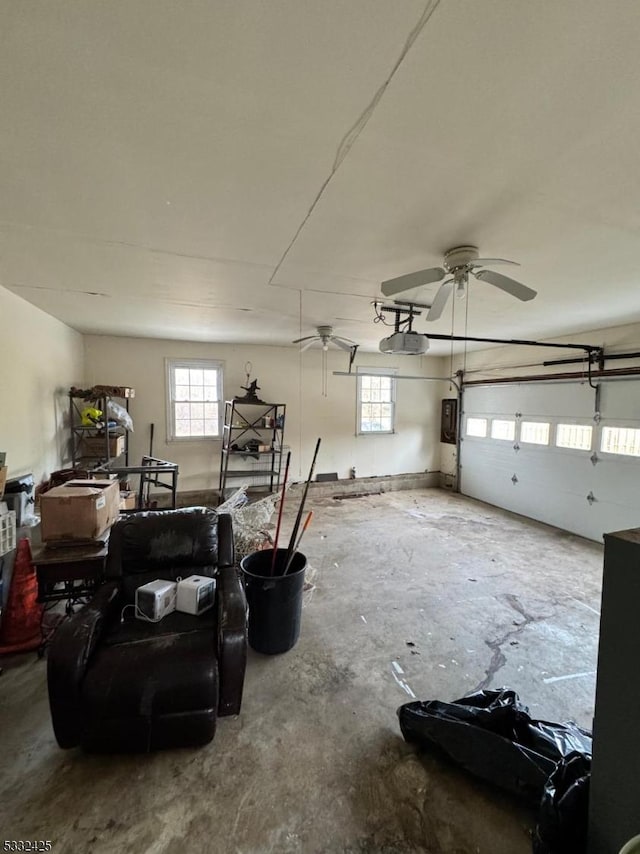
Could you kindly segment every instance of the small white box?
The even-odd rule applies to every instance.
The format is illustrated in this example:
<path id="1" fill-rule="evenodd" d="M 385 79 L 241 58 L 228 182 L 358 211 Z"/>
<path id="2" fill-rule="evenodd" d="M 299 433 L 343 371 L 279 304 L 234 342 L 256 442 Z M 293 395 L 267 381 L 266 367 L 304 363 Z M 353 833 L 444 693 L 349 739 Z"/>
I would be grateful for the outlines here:
<path id="1" fill-rule="evenodd" d="M 195 615 L 199 615 L 213 606 L 215 598 L 216 580 L 206 576 L 193 575 L 178 582 L 177 589 L 177 595 L 176 610 Z"/>
<path id="2" fill-rule="evenodd" d="M 136 617 L 145 620 L 158 621 L 176 609 L 176 582 L 161 580 L 155 580 L 136 589 L 135 596 L 135 609 Z"/>

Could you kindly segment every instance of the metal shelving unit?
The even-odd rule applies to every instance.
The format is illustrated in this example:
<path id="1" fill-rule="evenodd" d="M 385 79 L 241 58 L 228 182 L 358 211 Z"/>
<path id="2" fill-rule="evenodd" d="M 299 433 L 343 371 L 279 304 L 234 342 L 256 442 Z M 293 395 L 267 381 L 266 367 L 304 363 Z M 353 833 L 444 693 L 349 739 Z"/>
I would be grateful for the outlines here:
<path id="1" fill-rule="evenodd" d="M 281 404 L 240 400 L 225 401 L 219 485 L 219 498 L 223 502 L 230 487 L 229 482 L 247 481 L 250 489 L 272 492 L 279 490 L 284 446 L 284 432 L 286 405 Z M 249 459 L 254 459 L 254 467 L 246 468 Z"/>
<path id="2" fill-rule="evenodd" d="M 105 422 L 108 422 L 108 404 L 111 399 L 122 401 L 127 412 L 129 411 L 129 402 L 134 393 L 133 389 L 125 389 L 131 394 L 115 394 L 97 393 L 89 396 L 86 392 L 71 390 L 69 394 L 69 427 L 71 435 L 71 460 L 73 468 L 84 468 L 91 470 L 116 460 L 124 459 L 124 465 L 128 465 L 128 431 L 123 427 L 101 428 L 97 426 L 86 426 L 81 424 L 83 408 L 92 405 L 104 413 Z"/>

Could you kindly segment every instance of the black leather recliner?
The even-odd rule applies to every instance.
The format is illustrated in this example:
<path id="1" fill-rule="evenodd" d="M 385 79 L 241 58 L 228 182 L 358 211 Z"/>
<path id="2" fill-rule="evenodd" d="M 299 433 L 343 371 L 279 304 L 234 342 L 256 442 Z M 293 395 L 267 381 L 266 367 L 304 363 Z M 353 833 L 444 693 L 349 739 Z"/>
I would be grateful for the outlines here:
<path id="1" fill-rule="evenodd" d="M 243 589 L 235 569 L 231 516 L 202 507 L 181 510 L 141 512 L 118 520 L 111 530 L 105 582 L 89 603 L 58 628 L 51 642 L 48 657 L 48 688 L 53 727 L 59 746 L 68 748 L 80 745 L 85 749 L 104 752 L 143 751 L 208 743 L 214 736 L 217 716 L 239 714 L 246 662 L 247 607 Z M 215 606 L 199 616 L 173 612 L 154 624 L 135 619 L 134 608 L 122 609 L 133 602 L 136 588 L 155 579 L 176 580 L 193 574 L 214 576 L 217 581 Z"/>

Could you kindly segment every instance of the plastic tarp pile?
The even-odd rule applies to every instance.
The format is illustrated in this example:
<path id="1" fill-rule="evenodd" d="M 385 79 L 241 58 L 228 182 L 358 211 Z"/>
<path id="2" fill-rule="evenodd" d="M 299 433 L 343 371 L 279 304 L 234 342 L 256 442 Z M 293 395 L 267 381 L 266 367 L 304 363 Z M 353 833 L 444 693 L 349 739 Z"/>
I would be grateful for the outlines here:
<path id="1" fill-rule="evenodd" d="M 418 701 L 405 704 L 398 709 L 401 731 L 406 741 L 444 754 L 467 771 L 516 795 L 524 797 L 530 804 L 541 807 L 533 843 L 534 854 L 584 854 L 586 847 L 588 792 L 592 746 L 591 734 L 572 722 L 560 724 L 532 719 L 515 692 L 506 689 L 481 691 L 450 703 L 438 701 Z"/>
<path id="2" fill-rule="evenodd" d="M 243 557 L 261 549 L 270 547 L 272 543 L 268 530 L 276 504 L 280 498 L 279 494 L 273 493 L 257 501 L 250 503 L 247 494 L 248 486 L 243 486 L 230 496 L 228 500 L 216 508 L 218 513 L 229 513 L 232 517 L 236 561 L 240 561 Z"/>

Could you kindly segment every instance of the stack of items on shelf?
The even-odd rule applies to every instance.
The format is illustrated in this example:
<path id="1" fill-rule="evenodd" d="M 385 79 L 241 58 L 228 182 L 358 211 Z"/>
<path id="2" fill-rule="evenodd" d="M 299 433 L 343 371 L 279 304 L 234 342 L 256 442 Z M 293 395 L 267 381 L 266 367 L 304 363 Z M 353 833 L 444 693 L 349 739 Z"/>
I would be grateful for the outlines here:
<path id="1" fill-rule="evenodd" d="M 130 400 L 135 397 L 135 389 L 127 386 L 107 385 L 96 385 L 86 389 L 71 387 L 69 391 L 69 425 L 71 441 L 71 468 L 55 473 L 59 478 L 58 482 L 52 481 L 51 485 L 56 486 L 70 478 L 102 477 L 112 463 L 127 467 L 129 462 L 129 450 L 128 435 L 134 428 L 129 409 Z M 124 481 L 121 485 L 120 510 L 131 510 L 137 507 L 137 495 Z M 121 404 L 115 401 L 120 398 Z"/>
<path id="2" fill-rule="evenodd" d="M 225 402 L 219 485 L 219 499 L 224 502 L 234 486 L 234 482 L 241 481 L 254 492 L 262 491 L 273 492 L 279 490 L 284 449 L 285 404 L 263 402 L 249 391 L 244 398 L 236 398 Z M 247 466 L 247 459 L 254 459 L 255 463 Z M 250 390 L 254 384 L 247 384 Z"/>
<path id="3" fill-rule="evenodd" d="M 73 468 L 84 468 L 90 470 L 121 456 L 128 462 L 128 433 L 133 431 L 133 422 L 129 412 L 129 401 L 135 397 L 135 390 L 129 386 L 95 385 L 87 389 L 81 389 L 74 386 L 69 391 L 69 424 L 71 435 L 71 455 Z M 125 405 L 116 402 L 115 398 L 121 399 Z"/>

